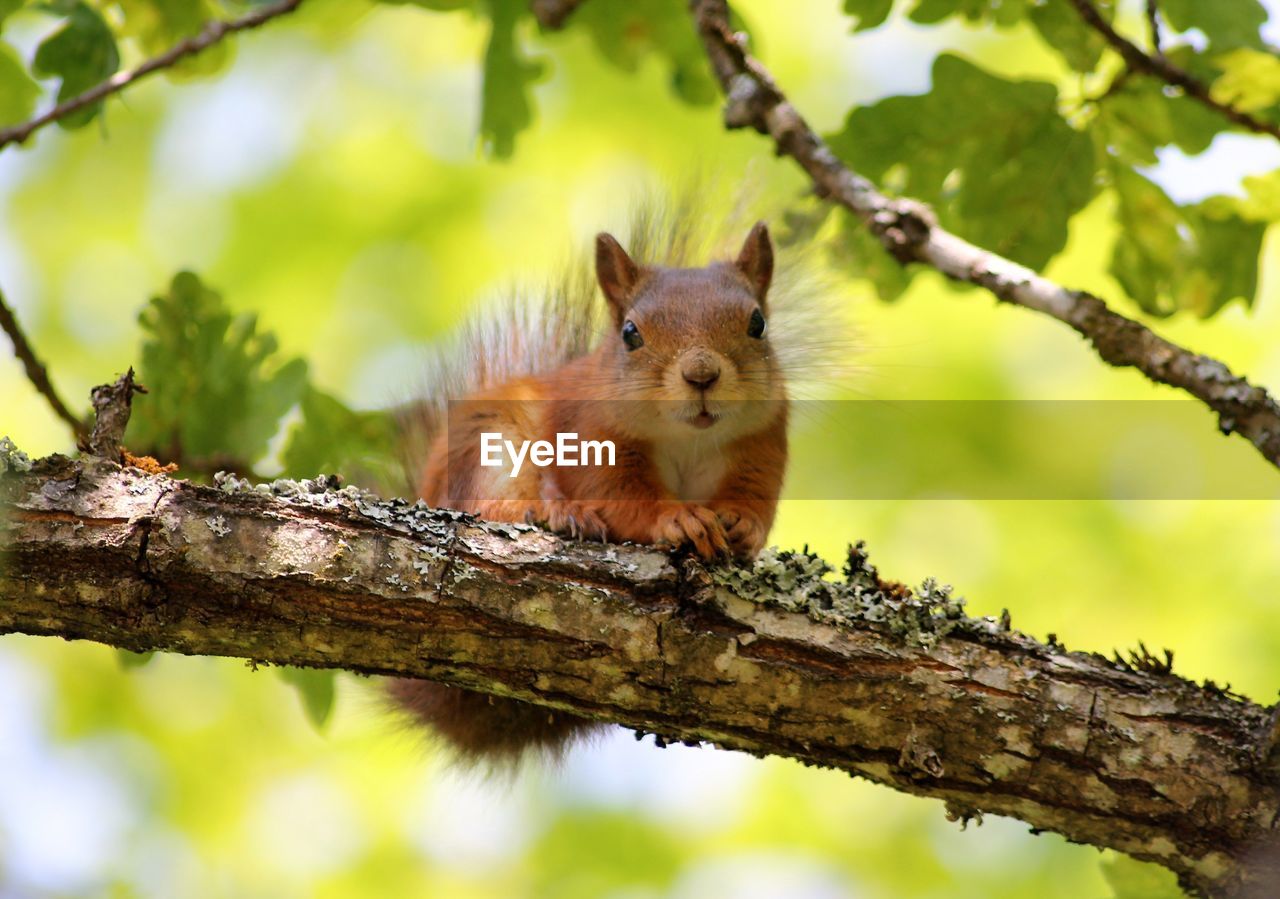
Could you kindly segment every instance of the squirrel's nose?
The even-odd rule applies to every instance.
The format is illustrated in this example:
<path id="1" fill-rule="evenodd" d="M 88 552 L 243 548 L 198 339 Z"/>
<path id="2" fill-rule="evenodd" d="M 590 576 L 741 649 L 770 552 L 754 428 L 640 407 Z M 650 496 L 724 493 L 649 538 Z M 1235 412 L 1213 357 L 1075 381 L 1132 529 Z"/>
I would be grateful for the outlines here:
<path id="1" fill-rule="evenodd" d="M 708 354 L 697 354 L 682 365 L 682 376 L 686 382 L 697 389 L 705 391 L 712 387 L 720 376 L 720 367 L 716 360 Z"/>
<path id="2" fill-rule="evenodd" d="M 715 384 L 719 377 L 719 372 L 715 372 L 707 375 L 693 376 L 687 373 L 684 376 L 685 381 L 699 390 L 706 390 Z"/>

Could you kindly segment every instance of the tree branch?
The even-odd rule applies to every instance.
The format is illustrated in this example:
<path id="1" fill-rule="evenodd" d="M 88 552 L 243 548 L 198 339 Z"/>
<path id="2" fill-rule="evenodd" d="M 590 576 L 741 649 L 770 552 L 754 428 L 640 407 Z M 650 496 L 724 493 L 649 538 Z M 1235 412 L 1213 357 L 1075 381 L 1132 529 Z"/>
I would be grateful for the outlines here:
<path id="1" fill-rule="evenodd" d="M 1265 121 L 1212 97 L 1210 87 L 1185 70 L 1169 61 L 1160 50 L 1158 25 L 1154 2 L 1149 2 L 1147 12 L 1154 52 L 1149 54 L 1120 34 L 1102 16 L 1090 0 L 1070 0 L 1083 21 L 1102 36 L 1113 49 L 1120 54 L 1129 68 L 1152 75 L 1184 91 L 1188 96 L 1232 122 L 1250 131 L 1280 139 L 1280 125 Z"/>
<path id="2" fill-rule="evenodd" d="M 926 583 L 917 594 L 880 580 L 859 550 L 852 551 L 845 582 L 828 580 L 814 557 L 769 553 L 752 568 L 705 569 L 644 547 L 579 545 L 530 527 L 479 522 L 469 516 L 332 488 L 324 479 L 255 489 L 233 477 L 210 489 L 93 459 L 77 463 L 57 456 L 33 464 L 12 453 L 0 461 L 0 509 L 0 631 L 93 640 L 140 652 L 158 650 L 430 678 L 626 725 L 676 740 L 707 741 L 758 755 L 777 754 L 840 769 L 912 794 L 942 799 L 956 818 L 993 813 L 1167 865 L 1192 889 L 1215 895 L 1244 895 L 1280 874 L 1275 830 L 1280 798 L 1268 759 L 1275 726 L 1265 709 L 1217 689 L 1192 685 L 1144 655 L 1125 665 L 1033 640 L 992 619 L 968 619 L 946 592 Z"/>
<path id="3" fill-rule="evenodd" d="M 549 30 L 558 30 L 564 27 L 567 20 L 585 0 L 532 0 L 531 7 L 533 14 L 541 26 Z"/>
<path id="4" fill-rule="evenodd" d="M 916 201 L 888 199 L 869 180 L 846 167 L 793 107 L 760 63 L 745 51 L 745 36 L 734 34 L 728 23 L 728 5 L 722 0 L 691 0 L 690 5 L 713 68 L 727 98 L 724 115 L 727 128 L 751 127 L 773 139 L 779 154 L 791 156 L 808 174 L 820 196 L 853 212 L 868 226 L 885 247 L 902 264 L 917 262 L 930 266 L 950 278 L 986 288 L 999 299 L 1052 316 L 1087 338 L 1103 361 L 1115 366 L 1136 368 L 1153 381 L 1182 389 L 1215 410 L 1223 433 L 1241 433 L 1269 462 L 1280 467 L 1280 406 L 1266 390 L 1231 372 L 1225 364 L 1163 339 L 1142 324 L 1112 311 L 1101 299 L 1086 292 L 1067 289 L 1024 267 L 972 244 L 940 227 L 928 207 Z"/>
<path id="5" fill-rule="evenodd" d="M 44 364 L 39 360 L 12 312 L 7 305 L 2 292 L 0 294 L 0 328 L 10 339 L 13 345 L 15 355 L 22 363 L 28 378 L 36 389 L 46 400 L 56 415 L 70 427 L 74 440 L 78 442 L 83 438 L 85 431 L 85 424 L 71 413 L 58 394 L 51 382 Z"/>
<path id="6" fill-rule="evenodd" d="M 218 43 L 228 35 L 257 27 L 271 20 L 295 10 L 303 0 L 278 0 L 278 2 L 261 7 L 237 19 L 210 21 L 196 34 L 179 42 L 166 52 L 143 63 L 131 70 L 120 72 L 80 94 L 61 102 L 45 113 L 25 123 L 0 130 L 0 150 L 11 143 L 23 143 L 36 131 L 71 114 L 122 90 L 142 78 L 175 65 L 184 59 L 195 55 Z"/>
<path id="7" fill-rule="evenodd" d="M 1163 57 L 1158 5 L 1157 0 L 1146 0 L 1145 11 L 1152 51 L 1152 55 L 1159 58 Z"/>

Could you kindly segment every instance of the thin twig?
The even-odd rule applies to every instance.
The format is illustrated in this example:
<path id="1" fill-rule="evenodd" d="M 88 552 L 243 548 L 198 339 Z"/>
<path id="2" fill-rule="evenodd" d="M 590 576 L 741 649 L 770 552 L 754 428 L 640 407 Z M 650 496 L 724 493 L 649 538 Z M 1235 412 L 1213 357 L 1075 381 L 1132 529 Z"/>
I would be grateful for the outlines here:
<path id="1" fill-rule="evenodd" d="M 254 28 L 296 9 L 303 0 L 282 0 L 276 3 L 262 7 L 238 19 L 209 21 L 199 33 L 181 41 L 164 53 L 144 62 L 133 69 L 118 73 L 78 95 L 61 102 L 43 114 L 25 123 L 0 130 L 0 150 L 11 143 L 23 143 L 36 131 L 75 112 L 102 100 L 150 74 L 169 68 L 186 58 L 196 55 L 221 41 L 227 35 Z"/>
<path id="2" fill-rule="evenodd" d="M 532 0 L 531 7 L 533 14 L 541 26 L 549 30 L 558 30 L 564 27 L 565 22 L 574 11 L 586 1 L 584 0 Z"/>
<path id="3" fill-rule="evenodd" d="M 131 414 L 131 403 L 135 393 L 148 393 L 144 386 L 135 382 L 134 371 L 131 367 L 113 383 L 100 385 L 92 389 L 91 395 L 95 418 L 95 423 L 83 449 L 92 455 L 117 461 L 121 458 L 122 442 Z"/>
<path id="4" fill-rule="evenodd" d="M 1266 390 L 1231 372 L 1223 363 L 1163 339 L 1144 325 L 1112 311 L 1101 299 L 1086 292 L 1067 289 L 1025 267 L 972 244 L 940 227 L 928 207 L 914 200 L 889 199 L 867 179 L 846 167 L 793 107 L 761 64 L 746 52 L 744 36 L 733 33 L 725 0 L 691 0 L 690 4 L 713 69 L 727 98 L 724 115 L 727 128 L 751 127 L 772 138 L 780 155 L 789 155 L 807 172 L 819 196 L 856 214 L 900 264 L 922 263 L 955 280 L 984 287 L 999 299 L 1046 314 L 1064 322 L 1090 341 L 1098 355 L 1110 365 L 1136 368 L 1154 382 L 1179 388 L 1200 400 L 1217 414 L 1223 433 L 1241 433 L 1272 464 L 1280 467 L 1280 406 Z"/>
<path id="5" fill-rule="evenodd" d="M 1153 57 L 1163 58 L 1158 6 L 1157 0 L 1146 0 L 1146 14 Z"/>
<path id="6" fill-rule="evenodd" d="M 1209 86 L 1170 61 L 1161 53 L 1149 54 L 1117 32 L 1102 16 L 1090 0 L 1070 0 L 1085 23 L 1099 33 L 1124 60 L 1130 68 L 1152 75 L 1181 90 L 1188 96 L 1232 122 L 1250 131 L 1280 139 L 1280 125 L 1262 120 L 1229 104 L 1213 99 Z M 1158 40 L 1158 27 L 1152 19 L 1153 38 Z"/>
<path id="7" fill-rule="evenodd" d="M 70 427 L 77 442 L 82 438 L 85 432 L 85 425 L 70 412 L 57 393 L 50 380 L 46 368 L 38 358 L 12 312 L 7 305 L 1 292 L 0 294 L 0 327 L 13 343 L 15 356 L 22 362 L 27 376 L 35 388 L 47 401 L 56 415 Z"/>

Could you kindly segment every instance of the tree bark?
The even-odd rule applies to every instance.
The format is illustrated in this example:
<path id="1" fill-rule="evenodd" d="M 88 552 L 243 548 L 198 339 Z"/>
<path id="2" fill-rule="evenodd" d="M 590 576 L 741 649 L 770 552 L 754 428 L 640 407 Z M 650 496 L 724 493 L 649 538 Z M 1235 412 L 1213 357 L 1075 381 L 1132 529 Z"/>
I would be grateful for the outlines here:
<path id="1" fill-rule="evenodd" d="M 320 480 L 255 487 L 232 478 L 210 489 L 98 460 L 45 459 L 32 465 L 9 451 L 0 458 L 0 587 L 0 634 L 12 632 L 92 640 L 127 649 L 241 657 L 257 661 L 429 678 L 651 731 L 669 740 L 706 741 L 761 756 L 776 754 L 840 769 L 908 793 L 942 799 L 954 818 L 993 813 L 1168 866 L 1194 893 L 1261 896 L 1278 878 L 1275 719 L 1271 711 L 1222 690 L 1181 680 L 1147 656 L 1125 664 L 1035 641 L 997 620 L 968 618 L 946 589 L 927 583 L 915 592 L 880 579 L 859 550 L 852 550 L 843 582 L 813 556 L 769 552 L 752 567 L 708 568 L 643 547 L 582 545 L 527 526 L 484 523 L 465 515 L 373 497 Z"/>

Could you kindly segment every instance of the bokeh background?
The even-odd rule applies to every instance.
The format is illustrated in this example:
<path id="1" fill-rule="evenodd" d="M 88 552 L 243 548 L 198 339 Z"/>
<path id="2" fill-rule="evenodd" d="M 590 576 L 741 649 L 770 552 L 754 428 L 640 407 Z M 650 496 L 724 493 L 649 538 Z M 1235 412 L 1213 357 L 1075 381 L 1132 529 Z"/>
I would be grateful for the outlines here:
<path id="1" fill-rule="evenodd" d="M 709 748 L 658 748 L 624 731 L 573 752 L 561 765 L 502 780 L 455 772 L 427 741 L 385 719 L 367 681 L 343 676 L 331 720 L 315 728 L 290 685 L 232 659 L 160 657 L 133 669 L 107 647 L 11 636 L 0 639 L 0 897 L 551 897 L 1060 897 L 1177 895 L 1159 875 L 998 817 L 965 829 L 945 819 L 941 805 L 784 760 L 756 760 Z M 65 395 L 81 406 L 89 388 L 138 361 L 140 309 L 186 267 L 277 336 L 283 354 L 307 359 L 314 384 L 357 409 L 384 407 L 414 390 L 425 353 L 481 300 L 517 279 L 538 280 L 593 234 L 646 182 L 677 179 L 695 166 L 798 198 L 805 182 L 755 134 L 724 132 L 716 105 L 691 106 L 673 96 L 664 64 L 648 57 L 630 74 L 607 62 L 583 32 L 525 36 L 548 67 L 535 89 L 536 117 L 507 161 L 488 158 L 476 143 L 485 25 L 468 16 L 346 0 L 310 0 L 296 16 L 242 37 L 213 77 L 146 81 L 109 106 L 105 119 L 77 132 L 43 131 L 30 148 L 0 153 L 0 283 Z M 1264 501 L 998 501 L 955 499 L 784 500 L 774 542 L 839 558 L 847 541 L 864 538 L 884 574 L 910 583 L 935 574 L 967 598 L 974 615 L 1012 611 L 1015 627 L 1086 650 L 1174 647 L 1178 671 L 1272 703 L 1280 684 L 1280 506 Z M 1061 324 L 923 275 L 892 305 L 846 270 L 832 270 L 828 291 L 848 313 L 836 323 L 858 347 L 856 376 L 830 389 L 873 401 L 1003 399 L 1162 399 L 1171 396 L 1133 372 L 1109 370 Z M 918 27 L 896 15 L 884 28 L 854 36 L 836 0 L 742 1 L 761 55 L 819 131 L 839 129 L 850 105 L 927 89 L 934 56 L 952 50 L 998 74 L 1056 81 L 1068 94 L 1078 83 L 1030 28 Z M 1157 323 L 1163 334 L 1222 359 L 1259 382 L 1280 388 L 1280 249 L 1273 233 L 1265 240 L 1261 288 L 1252 309 L 1236 302 L 1208 321 L 1185 313 Z M 1179 201 L 1238 191 L 1240 176 L 1280 169 L 1280 150 L 1265 140 L 1223 134 L 1198 157 L 1167 150 L 1149 174 Z M 1069 245 L 1046 273 L 1137 312 L 1107 273 L 1114 199 L 1105 191 L 1071 224 Z M 0 429 L 31 455 L 71 450 L 69 437 L 8 355 L 0 354 Z M 24 11 L 6 25 L 6 36 L 25 59 L 53 23 Z M 1240 448 L 1225 439 L 1189 457 L 1190 469 L 1234 464 Z M 799 448 L 831 439 L 801 422 Z"/>

